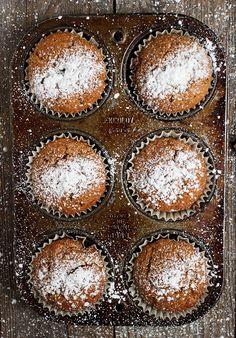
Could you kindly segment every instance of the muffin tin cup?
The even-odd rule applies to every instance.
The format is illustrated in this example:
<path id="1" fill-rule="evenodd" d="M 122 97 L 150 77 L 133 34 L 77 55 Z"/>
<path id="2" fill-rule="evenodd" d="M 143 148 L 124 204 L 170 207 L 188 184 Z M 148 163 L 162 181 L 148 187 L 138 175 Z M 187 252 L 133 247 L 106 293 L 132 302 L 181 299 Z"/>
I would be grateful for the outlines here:
<path id="1" fill-rule="evenodd" d="M 70 131 L 66 133 L 53 134 L 51 137 L 46 138 L 45 140 L 41 141 L 39 145 L 35 147 L 31 154 L 28 158 L 26 176 L 26 188 L 29 197 L 32 202 L 37 205 L 40 209 L 57 218 L 65 220 L 72 220 L 84 218 L 92 215 L 101 206 L 105 204 L 109 197 L 112 191 L 114 180 L 114 171 L 112 165 L 112 160 L 108 154 L 97 141 L 93 139 L 90 135 L 83 133 L 79 131 Z M 32 163 L 34 159 L 44 146 L 49 143 L 54 141 L 60 138 L 70 138 L 75 140 L 79 140 L 88 144 L 102 159 L 104 163 L 106 172 L 106 190 L 101 198 L 90 208 L 74 215 L 66 215 L 58 210 L 39 201 L 34 195 L 32 190 L 31 181 L 31 175 Z"/>
<path id="2" fill-rule="evenodd" d="M 127 286 L 130 297 L 135 304 L 145 312 L 154 317 L 161 320 L 175 320 L 177 321 L 184 318 L 188 316 L 192 316 L 194 312 L 196 312 L 204 302 L 209 293 L 209 288 L 214 287 L 214 280 L 215 274 L 213 261 L 207 249 L 203 243 L 194 238 L 194 237 L 180 231 L 173 230 L 161 230 L 155 234 L 153 234 L 140 240 L 138 244 L 135 245 L 132 251 L 131 256 L 128 260 L 125 267 L 126 281 Z M 177 241 L 183 240 L 192 245 L 197 249 L 201 256 L 205 260 L 208 278 L 208 284 L 205 292 L 194 306 L 184 311 L 174 313 L 167 311 L 162 311 L 155 308 L 150 305 L 146 304 L 144 300 L 139 296 L 138 292 L 135 287 L 135 284 L 132 278 L 132 272 L 135 258 L 139 255 L 142 250 L 147 244 L 152 242 L 157 241 L 162 238 L 173 239 Z"/>
<path id="3" fill-rule="evenodd" d="M 71 29 L 67 28 L 63 29 L 57 29 L 53 31 L 47 32 L 44 33 L 44 37 L 39 40 L 35 44 L 30 50 L 25 62 L 24 75 L 24 90 L 30 101 L 36 109 L 40 111 L 41 113 L 53 118 L 69 120 L 77 119 L 82 118 L 91 114 L 99 109 L 102 104 L 106 101 L 109 96 L 113 83 L 113 75 L 111 57 L 106 47 L 97 42 L 92 33 L 83 31 L 77 31 L 72 27 Z M 103 56 L 106 67 L 106 71 L 107 77 L 105 81 L 106 85 L 100 99 L 95 102 L 89 107 L 80 111 L 72 113 L 68 113 L 55 111 L 46 107 L 43 103 L 40 102 L 35 94 L 31 93 L 30 88 L 28 76 L 28 66 L 27 66 L 29 58 L 34 50 L 34 48 L 39 42 L 43 40 L 45 36 L 56 32 L 69 32 L 76 33 L 82 38 L 94 44 L 98 49 L 102 51 Z"/>
<path id="4" fill-rule="evenodd" d="M 128 77 L 128 82 L 129 92 L 133 99 L 140 109 L 152 117 L 157 118 L 163 120 L 180 120 L 184 118 L 189 117 L 202 110 L 207 104 L 213 95 L 215 90 L 217 79 L 217 74 L 216 70 L 215 57 L 212 48 L 206 40 L 204 44 L 200 42 L 198 37 L 194 36 L 200 45 L 203 45 L 211 58 L 213 71 L 212 76 L 212 80 L 211 85 L 206 96 L 196 105 L 190 109 L 185 110 L 177 112 L 167 112 L 156 110 L 154 109 L 144 102 L 144 100 L 140 98 L 136 90 L 134 80 L 134 69 L 135 59 L 139 54 L 146 46 L 147 42 L 149 42 L 154 39 L 159 35 L 165 35 L 176 34 L 180 35 L 191 36 L 187 31 L 176 29 L 169 30 L 159 31 L 158 30 L 153 33 L 149 33 L 145 36 L 141 38 L 142 42 L 136 45 L 131 52 L 133 56 L 130 61 L 130 64 L 126 65 L 130 68 L 130 74 Z"/>
<path id="5" fill-rule="evenodd" d="M 126 158 L 123 170 L 123 174 L 124 186 L 128 197 L 132 203 L 138 210 L 155 219 L 163 219 L 166 221 L 173 221 L 182 220 L 193 215 L 200 209 L 202 205 L 209 201 L 214 193 L 216 181 L 216 171 L 213 157 L 208 147 L 199 139 L 194 135 L 179 129 L 162 129 L 145 136 L 136 143 L 129 152 Z M 170 137 L 178 139 L 191 146 L 196 152 L 204 157 L 208 172 L 208 176 L 205 190 L 201 197 L 193 204 L 192 208 L 180 211 L 166 212 L 162 212 L 153 209 L 143 202 L 141 198 L 138 197 L 135 187 L 130 178 L 133 166 L 133 160 L 145 146 L 157 138 L 162 138 L 164 137 Z"/>
<path id="6" fill-rule="evenodd" d="M 86 236 L 81 234 L 77 234 L 74 230 L 60 233 L 56 233 L 53 237 L 49 237 L 47 241 L 45 241 L 42 245 L 38 247 L 36 253 L 32 256 L 30 265 L 28 269 L 28 278 L 27 283 L 30 291 L 34 298 L 37 302 L 43 309 L 56 316 L 61 316 L 74 317 L 79 315 L 83 316 L 91 313 L 96 310 L 96 308 L 104 302 L 108 296 L 109 290 L 111 286 L 111 282 L 113 279 L 113 269 L 112 262 L 107 252 L 105 253 L 103 248 L 97 246 L 95 241 L 91 240 L 90 238 Z M 102 298 L 96 303 L 92 304 L 86 308 L 80 311 L 68 312 L 57 309 L 45 301 L 37 292 L 33 287 L 32 276 L 32 265 L 31 267 L 33 261 L 44 248 L 53 242 L 59 239 L 63 239 L 64 238 L 70 238 L 76 240 L 82 240 L 83 245 L 86 247 L 86 241 L 89 240 L 89 246 L 93 245 L 97 248 L 103 259 L 106 270 L 107 277 L 107 281 L 105 289 Z"/>

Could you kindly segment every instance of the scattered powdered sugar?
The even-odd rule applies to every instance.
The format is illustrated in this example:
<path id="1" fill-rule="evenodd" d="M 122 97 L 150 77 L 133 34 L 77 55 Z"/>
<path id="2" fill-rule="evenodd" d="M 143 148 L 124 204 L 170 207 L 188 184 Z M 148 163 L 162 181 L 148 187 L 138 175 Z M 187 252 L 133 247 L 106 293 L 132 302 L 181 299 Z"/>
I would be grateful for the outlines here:
<path id="1" fill-rule="evenodd" d="M 54 195 L 55 197 L 60 198 L 67 194 L 71 194 L 77 196 L 83 194 L 86 190 L 90 188 L 95 187 L 104 182 L 104 176 L 100 170 L 99 163 L 92 159 L 85 157 L 80 157 L 70 160 L 60 159 L 56 165 L 57 166 L 51 166 L 45 169 L 39 177 L 38 180 L 39 189 L 45 193 L 45 195 L 50 194 Z"/>
<path id="2" fill-rule="evenodd" d="M 213 67 L 215 71 L 219 71 L 221 69 L 219 68 L 218 70 L 217 65 L 217 61 L 215 51 L 216 53 L 216 45 L 214 45 L 212 41 L 210 41 L 207 37 L 206 39 L 205 46 L 209 53 L 209 54 L 211 57 L 213 65 Z"/>
<path id="3" fill-rule="evenodd" d="M 85 50 L 82 47 L 73 52 L 69 51 L 65 52 L 63 56 L 56 59 L 51 60 L 46 68 L 42 70 L 36 69 L 30 82 L 30 91 L 37 96 L 38 100 L 65 98 L 74 94 L 83 94 L 87 91 L 96 88 L 100 83 L 99 76 L 104 69 L 105 65 L 104 62 L 97 59 L 96 54 L 91 51 Z"/>
<path id="4" fill-rule="evenodd" d="M 148 200 L 157 205 L 161 201 L 169 205 L 182 198 L 184 193 L 188 193 L 199 188 L 199 181 L 198 176 L 201 176 L 201 172 L 202 164 L 198 157 L 196 152 L 192 151 L 184 151 L 180 150 L 176 151 L 167 149 L 164 157 L 158 157 L 151 161 L 146 161 L 143 172 L 138 172 L 134 170 L 134 186 L 138 191 L 142 191 L 148 195 Z"/>
<path id="5" fill-rule="evenodd" d="M 43 260 L 41 268 L 38 272 L 39 287 L 44 297 L 45 297 L 49 294 L 62 294 L 67 299 L 74 295 L 76 300 L 79 296 L 81 299 L 86 298 L 86 292 L 91 290 L 91 296 L 96 296 L 96 294 L 100 292 L 99 287 L 99 281 L 104 278 L 104 272 L 99 270 L 96 266 L 96 262 L 88 264 L 86 257 L 88 255 L 84 254 L 84 261 L 82 257 L 79 259 L 66 259 L 60 256 L 54 258 L 48 267 Z M 96 260 L 96 255 L 92 254 L 94 260 Z"/>
<path id="6" fill-rule="evenodd" d="M 209 74 L 209 58 L 206 51 L 197 42 L 193 42 L 192 46 L 187 48 L 181 48 L 171 55 L 168 56 L 161 64 L 157 65 L 156 64 L 147 70 L 147 73 L 142 80 L 142 84 L 141 93 L 153 98 L 159 97 L 163 100 L 168 94 L 184 93 L 192 83 L 198 80 L 202 80 L 208 78 Z"/>
<path id="7" fill-rule="evenodd" d="M 159 300 L 168 294 L 190 289 L 194 290 L 200 282 L 205 281 L 205 271 L 204 258 L 201 257 L 201 253 L 197 252 L 195 254 L 185 258 L 181 257 L 173 257 L 163 262 L 161 266 L 156 267 L 151 265 L 149 275 L 151 285 L 153 285 L 155 289 L 155 293 L 159 296 Z"/>

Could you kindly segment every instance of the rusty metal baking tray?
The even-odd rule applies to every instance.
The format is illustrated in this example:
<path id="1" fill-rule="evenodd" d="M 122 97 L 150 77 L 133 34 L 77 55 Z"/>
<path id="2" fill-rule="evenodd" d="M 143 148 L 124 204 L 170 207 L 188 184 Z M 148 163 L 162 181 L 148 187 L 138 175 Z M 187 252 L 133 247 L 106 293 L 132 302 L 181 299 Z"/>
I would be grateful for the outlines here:
<path id="1" fill-rule="evenodd" d="M 197 20 L 187 16 L 171 14 L 157 14 L 153 15 L 123 15 L 70 17 L 54 18 L 40 23 L 27 34 L 18 46 L 12 62 L 12 97 L 14 137 L 13 147 L 15 206 L 14 211 L 15 225 L 15 276 L 20 296 L 35 308 L 35 316 L 45 315 L 53 320 L 70 321 L 82 325 L 180 325 L 197 319 L 215 304 L 221 292 L 223 277 L 223 230 L 224 208 L 224 149 L 225 129 L 224 125 L 225 115 L 225 70 L 224 53 L 216 35 L 206 26 Z M 218 174 L 213 198 L 192 216 L 180 221 L 167 221 L 154 219 L 143 214 L 128 200 L 122 181 L 122 169 L 126 155 L 134 143 L 145 135 L 162 128 L 177 128 L 196 135 L 210 147 Z M 186 31 L 202 40 L 208 39 L 214 44 L 218 71 L 214 86 L 214 91 L 204 107 L 200 110 L 183 119 L 167 120 L 145 114 L 135 102 L 129 90 L 127 64 L 138 37 L 144 37 L 156 30 L 161 31 L 172 28 Z M 99 210 L 86 218 L 65 220 L 50 215 L 42 211 L 30 201 L 24 187 L 27 157 L 32 146 L 37 145 L 39 141 L 56 131 L 74 131 L 77 130 L 90 134 L 104 146 L 115 162 L 115 182 L 110 198 Z M 41 112 L 29 99 L 25 93 L 24 68 L 28 53 L 41 36 L 55 30 L 68 28 L 88 32 L 105 47 L 110 55 L 109 67 L 113 76 L 107 96 L 96 111 L 82 117 L 70 119 L 54 117 Z M 182 231 L 197 239 L 213 259 L 215 272 L 214 282 L 204 303 L 190 315 L 171 320 L 156 318 L 145 313 L 133 302 L 126 290 L 126 279 L 125 272 L 126 260 L 136 242 L 154 232 L 165 231 L 169 229 L 175 232 Z M 71 318 L 56 316 L 45 311 L 30 294 L 27 289 L 27 270 L 32 254 L 37 246 L 45 239 L 64 230 L 70 233 L 87 233 L 98 241 L 110 254 L 113 267 L 116 293 L 121 296 L 108 298 L 98 307 L 95 315 L 78 315 Z"/>

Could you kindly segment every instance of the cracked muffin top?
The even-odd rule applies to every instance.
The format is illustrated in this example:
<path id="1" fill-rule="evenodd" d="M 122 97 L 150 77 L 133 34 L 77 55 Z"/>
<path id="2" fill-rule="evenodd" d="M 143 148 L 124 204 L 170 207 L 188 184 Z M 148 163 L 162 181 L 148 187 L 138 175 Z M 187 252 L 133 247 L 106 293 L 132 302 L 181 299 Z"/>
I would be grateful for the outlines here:
<path id="1" fill-rule="evenodd" d="M 129 180 L 132 185 L 133 195 L 137 196 L 137 202 L 143 204 L 150 209 L 161 212 L 173 212 L 190 209 L 193 205 L 203 194 L 206 188 L 207 178 L 207 168 L 205 160 L 202 154 L 197 152 L 194 147 L 177 138 L 169 137 L 165 137 L 152 140 L 147 144 L 137 153 L 132 161 L 133 165 L 130 171 Z"/>
<path id="2" fill-rule="evenodd" d="M 135 259 L 133 269 L 132 275 L 136 291 L 138 295 L 144 303 L 149 305 L 159 311 L 176 312 L 181 312 L 189 309 L 195 306 L 201 299 L 207 290 L 208 282 L 208 274 L 206 260 L 203 253 L 189 243 L 184 240 L 177 240 L 161 238 L 145 246 Z"/>
<path id="3" fill-rule="evenodd" d="M 26 77 L 29 83 L 29 91 L 43 107 L 55 112 L 70 114 L 80 112 L 90 107 L 98 101 L 101 97 L 106 85 L 105 81 L 107 77 L 106 66 L 103 53 L 92 41 L 88 41 L 77 33 L 73 32 L 56 32 L 42 38 L 30 55 L 27 61 Z"/>
<path id="4" fill-rule="evenodd" d="M 33 259 L 31 265 L 31 276 L 30 280 L 32 285 L 32 289 L 36 297 L 48 307 L 56 311 L 60 311 L 72 313 L 76 313 L 82 311 L 99 302 L 103 296 L 105 291 L 108 278 L 105 265 L 104 260 L 100 252 L 95 245 L 87 247 L 84 246 L 82 239 L 75 240 L 70 238 L 57 239 L 45 246 L 41 250 Z"/>
<path id="5" fill-rule="evenodd" d="M 137 95 L 141 101 L 155 111 L 166 113 L 175 113 L 185 111 L 193 108 L 203 100 L 207 94 L 211 85 L 213 69 L 213 63 L 204 46 L 199 43 L 197 39 L 191 36 L 184 36 L 176 34 L 166 34 L 151 38 L 133 60 L 133 82 Z"/>
<path id="6" fill-rule="evenodd" d="M 105 165 L 103 159 L 89 144 L 84 141 L 70 138 L 62 137 L 48 143 L 44 145 L 36 155 L 32 159 L 30 174 L 30 179 L 31 191 L 35 199 L 47 209 L 51 209 L 67 216 L 74 216 L 89 209 L 97 203 L 103 196 L 106 190 L 106 183 L 107 177 Z"/>

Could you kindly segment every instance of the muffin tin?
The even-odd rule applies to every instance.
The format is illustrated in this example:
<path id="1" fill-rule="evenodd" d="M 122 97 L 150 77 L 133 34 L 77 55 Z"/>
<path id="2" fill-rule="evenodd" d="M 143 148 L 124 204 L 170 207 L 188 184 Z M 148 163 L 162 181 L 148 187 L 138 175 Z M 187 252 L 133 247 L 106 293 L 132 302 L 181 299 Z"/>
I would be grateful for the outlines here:
<path id="1" fill-rule="evenodd" d="M 224 144 L 225 132 L 224 127 L 225 105 L 225 67 L 223 50 L 214 33 L 207 27 L 197 20 L 187 16 L 171 14 L 157 14 L 153 15 L 120 15 L 85 17 L 59 17 L 42 22 L 26 35 L 16 50 L 12 64 L 12 97 L 14 136 L 13 150 L 14 168 L 15 214 L 15 273 L 17 286 L 23 298 L 36 309 L 35 315 L 44 315 L 54 320 L 62 320 L 84 325 L 179 325 L 190 322 L 200 317 L 212 307 L 220 296 L 223 279 L 224 160 Z M 126 157 L 132 145 L 147 134 L 158 131 L 164 128 L 179 128 L 187 133 L 194 134 L 209 148 L 214 158 L 215 190 L 211 199 L 193 215 L 182 220 L 171 221 L 159 220 L 148 217 L 138 210 L 128 199 L 125 192 L 122 172 L 127 164 Z M 155 30 L 163 31 L 167 29 L 182 30 L 212 42 L 217 65 L 217 75 L 215 79 L 214 92 L 201 110 L 186 118 L 165 119 L 155 118 L 145 113 L 130 97 L 127 79 L 127 61 L 132 52 L 136 42 L 142 39 L 143 35 Z M 24 74 L 28 53 L 43 34 L 62 29 L 74 29 L 80 31 L 89 32 L 101 41 L 111 56 L 108 67 L 113 76 L 106 98 L 102 105 L 88 115 L 69 118 L 49 115 L 39 110 L 31 101 L 26 92 Z M 60 132 L 77 132 L 91 135 L 103 145 L 113 159 L 113 169 L 115 174 L 114 185 L 109 194 L 109 199 L 102 203 L 97 211 L 84 218 L 72 218 L 66 219 L 55 217 L 35 206 L 27 195 L 26 174 L 26 165 L 31 149 L 43 139 Z M 151 233 L 159 233 L 166 232 L 172 234 L 183 233 L 198 240 L 213 262 L 214 274 L 213 285 L 203 304 L 189 315 L 170 319 L 161 319 L 140 310 L 128 293 L 126 272 L 127 260 L 139 241 L 149 237 Z M 111 256 L 110 263 L 114 272 L 114 279 L 105 299 L 93 313 L 69 317 L 51 314 L 44 310 L 27 289 L 28 266 L 33 254 L 42 242 L 54 234 L 64 232 L 74 234 L 83 233 L 93 237 Z"/>

